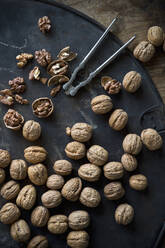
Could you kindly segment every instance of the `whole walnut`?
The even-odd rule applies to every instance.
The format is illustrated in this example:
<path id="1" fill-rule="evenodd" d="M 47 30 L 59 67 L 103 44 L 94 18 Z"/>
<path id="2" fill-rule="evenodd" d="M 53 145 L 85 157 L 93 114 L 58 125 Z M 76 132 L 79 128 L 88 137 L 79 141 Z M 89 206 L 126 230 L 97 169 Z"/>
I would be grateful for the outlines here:
<path id="1" fill-rule="evenodd" d="M 146 62 L 150 61 L 153 56 L 154 56 L 155 52 L 155 48 L 152 44 L 147 41 L 141 41 L 135 48 L 133 52 L 133 53 L 135 57 L 136 58 L 142 62 Z"/>
<path id="2" fill-rule="evenodd" d="M 78 211 L 74 211 L 68 216 L 69 226 L 70 228 L 74 230 L 82 230 L 88 227 L 90 223 L 90 217 L 87 211 L 81 210 L 76 210 Z"/>
<path id="3" fill-rule="evenodd" d="M 56 190 L 50 190 L 46 191 L 46 192 L 42 194 L 41 199 L 43 205 L 47 208 L 52 208 L 56 207 L 60 205 L 62 201 L 62 197 L 60 192 Z"/>
<path id="4" fill-rule="evenodd" d="M 67 239 L 67 245 L 72 248 L 87 248 L 89 244 L 89 236 L 87 232 L 85 231 L 72 231 L 68 234 Z"/>
<path id="5" fill-rule="evenodd" d="M 104 187 L 104 193 L 105 197 L 109 200 L 117 200 L 123 197 L 125 193 L 125 191 L 121 183 L 119 182 L 112 182 L 108 184 Z"/>
<path id="6" fill-rule="evenodd" d="M 38 163 L 40 164 L 33 165 L 28 167 L 28 176 L 31 182 L 36 185 L 39 186 L 44 185 L 46 183 L 48 175 L 46 166 L 42 165 L 44 164 Z"/>
<path id="7" fill-rule="evenodd" d="M 105 95 L 99 95 L 95 97 L 94 97 L 91 102 L 91 107 L 93 112 L 97 114 L 105 114 L 111 111 L 113 107 L 112 99 L 109 96 Z"/>
<path id="8" fill-rule="evenodd" d="M 60 175 L 52 174 L 54 175 L 49 176 L 47 180 L 46 185 L 49 189 L 56 190 L 61 189 L 63 187 L 64 183 L 65 182 L 63 177 Z"/>
<path id="9" fill-rule="evenodd" d="M 11 158 L 10 153 L 6 150 L 0 149 L 0 168 L 4 168 L 8 166 L 10 164 Z"/>
<path id="10" fill-rule="evenodd" d="M 100 177 L 101 173 L 101 169 L 97 166 L 93 164 L 88 163 L 88 164 L 81 165 L 78 170 L 78 173 L 79 177 L 80 177 L 85 180 L 91 182 L 98 181 Z"/>
<path id="11" fill-rule="evenodd" d="M 109 122 L 109 126 L 113 129 L 117 131 L 119 131 L 123 129 L 126 125 L 128 121 L 128 116 L 126 112 L 124 110 L 120 109 L 116 109 L 116 111 L 115 109 L 111 115 L 110 114 Z"/>
<path id="12" fill-rule="evenodd" d="M 5 171 L 3 168 L 0 168 L 0 184 L 2 184 L 5 180 L 6 176 Z"/>
<path id="13" fill-rule="evenodd" d="M 63 176 L 67 176 L 67 175 L 71 174 L 72 170 L 72 165 L 69 161 L 65 160 L 57 160 L 54 164 L 53 168 L 56 173 Z"/>
<path id="14" fill-rule="evenodd" d="M 24 151 L 24 156 L 26 160 L 30 163 L 35 164 L 43 162 L 46 158 L 47 156 L 47 152 L 43 147 L 39 146 L 31 146 L 27 147 Z"/>
<path id="15" fill-rule="evenodd" d="M 90 147 L 87 152 L 87 159 L 93 164 L 98 165 L 96 166 L 101 166 L 105 164 L 107 162 L 108 158 L 109 155 L 107 150 L 106 150 L 102 147 L 98 145 L 94 145 Z"/>
<path id="16" fill-rule="evenodd" d="M 66 232 L 68 228 L 68 220 L 67 216 L 63 215 L 53 215 L 55 216 L 51 216 L 48 222 L 48 229 L 51 233 L 56 234 L 62 234 Z"/>
<path id="17" fill-rule="evenodd" d="M 85 187 L 82 191 L 80 195 L 80 202 L 84 205 L 88 207 L 89 207 L 93 208 L 98 206 L 99 205 L 101 201 L 101 197 L 99 192 L 95 189 L 91 187 Z"/>
<path id="18" fill-rule="evenodd" d="M 18 180 L 22 180 L 26 178 L 27 174 L 27 165 L 25 161 L 21 159 L 15 159 L 14 161 L 13 159 L 10 165 L 10 175 L 12 179 Z"/>
<path id="19" fill-rule="evenodd" d="M 142 144 L 140 136 L 139 136 L 135 134 L 130 134 L 126 135 L 123 141 L 123 148 L 126 153 L 131 153 L 129 154 L 135 155 L 139 154 L 142 148 Z"/>
<path id="20" fill-rule="evenodd" d="M 10 233 L 13 239 L 18 242 L 25 242 L 30 239 L 31 232 L 29 227 L 26 221 L 22 219 L 19 220 L 12 224 L 10 229 Z"/>
<path id="21" fill-rule="evenodd" d="M 143 143 L 148 149 L 152 151 L 160 149 L 163 143 L 162 137 L 159 134 L 155 129 L 148 128 L 148 129 L 143 130 L 141 134 L 141 139 Z"/>
<path id="22" fill-rule="evenodd" d="M 150 43 L 151 43 L 155 46 L 157 47 L 162 45 L 162 44 L 164 40 L 164 33 L 162 28 L 158 26 L 152 26 L 154 27 L 150 27 L 148 30 L 147 37 Z"/>
<path id="23" fill-rule="evenodd" d="M 140 191 L 146 189 L 146 188 L 148 184 L 147 178 L 143 175 L 141 174 L 136 174 L 138 175 L 134 175 L 130 177 L 129 182 L 130 187 L 136 190 Z"/>
<path id="24" fill-rule="evenodd" d="M 35 187 L 32 185 L 27 185 L 23 187 L 19 193 L 16 200 L 17 205 L 22 208 L 26 210 L 29 210 L 34 206 L 36 199 L 37 194 L 36 191 Z"/>
<path id="25" fill-rule="evenodd" d="M 31 216 L 31 222 L 34 226 L 38 227 L 42 227 L 46 225 L 48 221 L 49 217 L 50 213 L 49 215 L 49 211 L 46 207 L 42 206 L 38 206 L 32 211 Z"/>
<path id="26" fill-rule="evenodd" d="M 124 174 L 124 169 L 122 163 L 113 161 L 114 162 L 110 162 L 105 165 L 104 166 L 103 171 L 104 169 L 104 176 L 110 180 L 114 180 L 122 178 Z"/>
<path id="27" fill-rule="evenodd" d="M 20 185 L 16 182 L 13 180 L 11 180 L 9 181 L 2 186 L 1 191 L 1 195 L 4 199 L 8 200 L 12 200 L 12 199 L 16 198 L 20 190 Z"/>
<path id="28" fill-rule="evenodd" d="M 85 145 L 79 142 L 75 141 L 68 143 L 65 148 L 65 152 L 68 157 L 74 160 L 78 160 L 83 158 L 84 156 L 85 158 L 86 150 Z"/>
<path id="29" fill-rule="evenodd" d="M 116 208 L 115 215 L 115 219 L 118 224 L 127 225 L 131 223 L 134 217 L 134 210 L 132 206 L 126 203 L 122 204 L 121 204 Z"/>
<path id="30" fill-rule="evenodd" d="M 73 140 L 81 142 L 86 142 L 90 140 L 92 136 L 92 126 L 86 123 L 77 123 L 75 124 L 74 124 L 70 130 L 70 134 Z M 67 130 L 69 130 L 68 128 Z"/>
<path id="31" fill-rule="evenodd" d="M 82 187 L 82 182 L 80 178 L 78 177 L 74 177 L 76 178 L 72 178 L 65 183 L 63 187 L 61 192 L 63 197 L 68 200 L 73 202 L 78 200 Z"/>
<path id="32" fill-rule="evenodd" d="M 30 141 L 35 141 L 40 137 L 41 133 L 41 127 L 39 123 L 33 120 L 29 120 L 27 121 L 26 121 L 23 127 L 23 131 L 22 131 L 24 138 Z"/>
<path id="33" fill-rule="evenodd" d="M 11 203 L 5 203 L 7 204 L 3 205 L 0 211 L 0 221 L 4 224 L 11 224 L 18 220 L 21 214 L 20 210 L 18 208 L 15 204 Z"/>
<path id="34" fill-rule="evenodd" d="M 121 162 L 123 166 L 126 171 L 130 171 L 130 172 L 135 170 L 137 167 L 137 159 L 135 158 L 136 157 L 130 154 L 126 153 L 124 154 L 123 154 L 121 158 Z"/>
<path id="35" fill-rule="evenodd" d="M 141 85 L 141 77 L 140 73 L 139 73 L 135 71 L 131 71 L 129 72 L 124 76 L 123 81 L 123 88 L 127 91 L 131 93 L 133 93 L 138 90 Z"/>
<path id="36" fill-rule="evenodd" d="M 27 248 L 48 248 L 48 241 L 46 237 L 41 235 L 36 235 L 38 236 L 33 237 L 28 244 Z"/>

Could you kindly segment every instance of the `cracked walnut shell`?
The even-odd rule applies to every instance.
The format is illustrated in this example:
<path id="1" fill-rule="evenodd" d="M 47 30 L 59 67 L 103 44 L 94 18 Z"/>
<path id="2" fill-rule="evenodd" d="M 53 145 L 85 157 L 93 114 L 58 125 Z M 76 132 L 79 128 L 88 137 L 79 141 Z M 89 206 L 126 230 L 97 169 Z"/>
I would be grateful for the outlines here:
<path id="1" fill-rule="evenodd" d="M 39 123 L 33 120 L 30 120 L 26 121 L 23 127 L 22 133 L 24 138 L 30 141 L 36 141 L 38 138 L 39 140 L 39 138 L 41 134 L 41 127 Z"/>
<path id="2" fill-rule="evenodd" d="M 117 200 L 123 197 L 125 193 L 125 191 L 121 183 L 119 182 L 112 182 L 108 184 L 104 187 L 104 193 L 105 197 L 109 200 Z"/>
<path id="3" fill-rule="evenodd" d="M 16 200 L 17 205 L 22 208 L 26 210 L 29 210 L 34 206 L 36 199 L 37 194 L 36 191 L 35 187 L 32 185 L 27 185 L 23 187 L 19 193 Z"/>
<path id="4" fill-rule="evenodd" d="M 101 173 L 101 169 L 97 166 L 93 164 L 88 163 L 88 164 L 81 165 L 78 170 L 78 173 L 79 177 L 87 181 L 91 182 L 98 181 L 100 177 Z"/>
<path id="5" fill-rule="evenodd" d="M 89 244 L 89 236 L 87 232 L 85 231 L 72 231 L 68 234 L 67 239 L 67 245 L 72 248 L 87 248 Z"/>
<path id="6" fill-rule="evenodd" d="M 141 134 L 141 139 L 143 143 L 149 150 L 153 151 L 157 150 L 161 148 L 163 142 L 162 138 L 156 130 L 151 128 L 149 128 L 144 130 L 143 130 Z"/>
<path id="7" fill-rule="evenodd" d="M 15 131 L 20 130 L 23 125 L 24 121 L 24 117 L 16 111 L 13 109 L 8 109 L 7 113 L 5 114 L 3 118 L 5 126 L 10 129 L 15 130 Z"/>
<path id="8" fill-rule="evenodd" d="M 82 189 L 82 182 L 80 178 L 78 177 L 74 177 L 76 178 L 72 178 L 65 183 L 63 187 L 61 192 L 63 197 L 68 200 L 74 202 L 78 200 L 80 193 Z"/>
<path id="9" fill-rule="evenodd" d="M 130 154 L 135 155 L 139 154 L 142 148 L 142 144 L 140 136 L 139 136 L 135 134 L 129 134 L 127 135 L 126 135 L 123 141 L 123 148 L 125 152 Z"/>
<path id="10" fill-rule="evenodd" d="M 31 222 L 34 226 L 39 227 L 43 227 L 47 224 L 49 217 L 50 213 L 49 215 L 49 210 L 43 206 L 38 206 L 32 211 L 31 216 Z"/>
<path id="11" fill-rule="evenodd" d="M 13 159 L 10 165 L 10 175 L 12 179 L 18 180 L 22 180 L 26 178 L 27 174 L 27 165 L 25 161 L 21 159 L 15 159 L 14 161 Z"/>
<path id="12" fill-rule="evenodd" d="M 151 43 L 155 46 L 157 47 L 162 45 L 162 44 L 164 40 L 164 33 L 162 28 L 158 26 L 152 26 L 154 27 L 150 27 L 148 30 L 147 37 L 150 43 Z"/>
<path id="13" fill-rule="evenodd" d="M 53 103 L 50 98 L 44 97 L 40 98 L 39 98 L 34 101 L 33 100 L 32 107 L 33 113 L 39 118 L 46 118 L 51 115 L 54 109 L 54 107 Z"/>
<path id="14" fill-rule="evenodd" d="M 86 150 L 85 145 L 79 142 L 75 141 L 71 142 L 70 142 L 66 145 L 65 150 L 65 152 L 67 156 L 68 157 L 74 160 L 78 160 L 83 158 L 84 156 L 85 158 Z"/>
<path id="15" fill-rule="evenodd" d="M 10 229 L 10 233 L 13 239 L 18 242 L 25 242 L 30 239 L 31 232 L 29 226 L 25 220 L 21 219 L 12 224 Z"/>
<path id="16" fill-rule="evenodd" d="M 69 227 L 74 230 L 82 230 L 88 227 L 90 223 L 90 217 L 87 211 L 82 210 L 79 210 L 71 212 L 69 216 L 68 217 Z"/>
<path id="17" fill-rule="evenodd" d="M 72 165 L 69 161 L 65 160 L 59 160 L 55 161 L 53 168 L 57 175 L 58 174 L 62 176 L 66 176 L 70 174 L 71 174 L 72 170 Z"/>
<path id="18" fill-rule="evenodd" d="M 95 97 L 94 97 L 91 102 L 91 107 L 93 112 L 97 114 L 105 114 L 112 110 L 113 106 L 112 100 L 109 96 L 105 95 L 99 95 Z"/>
<path id="19" fill-rule="evenodd" d="M 25 148 L 24 152 L 24 156 L 26 160 L 30 163 L 35 164 L 43 162 L 46 158 L 47 156 L 47 152 L 43 147 L 39 146 L 30 146 L 26 148 Z"/>
<path id="20" fill-rule="evenodd" d="M 115 215 L 115 219 L 118 224 L 127 225 L 131 223 L 134 217 L 134 210 L 132 206 L 126 203 L 122 204 L 121 204 L 116 208 Z"/>
<path id="21" fill-rule="evenodd" d="M 36 185 L 39 186 L 44 185 L 46 183 L 48 175 L 46 166 L 42 165 L 44 164 L 38 163 L 40 164 L 33 165 L 28 167 L 28 176 L 31 182 Z"/>
<path id="22" fill-rule="evenodd" d="M 11 224 L 18 220 L 21 214 L 20 210 L 18 208 L 15 204 L 11 203 L 5 203 L 7 204 L 3 205 L 0 211 L 0 221 L 4 224 Z"/>
<path id="23" fill-rule="evenodd" d="M 130 187 L 134 189 L 135 190 L 141 191 L 142 190 L 146 189 L 147 185 L 148 185 L 147 178 L 145 176 L 141 174 L 136 174 L 138 175 L 134 175 L 130 177 L 129 182 Z"/>
<path id="24" fill-rule="evenodd" d="M 104 166 L 103 171 L 104 169 L 104 176 L 110 180 L 114 180 L 122 178 L 124 174 L 124 170 L 123 166 L 120 162 L 112 161 L 114 162 L 110 162 L 105 165 Z"/>
<path id="25" fill-rule="evenodd" d="M 137 159 L 135 158 L 136 157 L 130 154 L 126 153 L 124 154 L 123 154 L 121 158 L 121 162 L 123 166 L 126 171 L 130 171 L 130 172 L 135 170 L 137 167 Z"/>
<path id="26" fill-rule="evenodd" d="M 131 93 L 133 93 L 138 90 L 141 84 L 141 76 L 138 72 L 134 71 L 132 71 L 128 72 L 124 77 L 123 82 L 123 88 L 127 91 Z"/>
<path id="27" fill-rule="evenodd" d="M 43 205 L 47 208 L 54 208 L 60 205 L 62 201 L 62 197 L 60 192 L 56 190 L 50 190 L 46 191 L 43 195 L 42 193 L 41 200 Z"/>
<path id="28" fill-rule="evenodd" d="M 27 246 L 27 248 L 48 248 L 48 241 L 46 237 L 41 235 L 36 235 L 38 236 L 33 237 L 30 241 Z"/>
<path id="29" fill-rule="evenodd" d="M 66 74 L 66 73 L 68 69 L 68 63 L 66 61 L 60 59 L 56 60 L 55 60 L 50 63 L 47 68 L 48 75 L 49 73 L 52 76 L 57 75 L 61 75 Z"/>
<path id="30" fill-rule="evenodd" d="M 139 43 L 135 48 L 133 52 L 133 53 L 135 57 L 136 58 L 142 62 L 145 62 L 143 63 L 150 61 L 153 56 L 154 56 L 155 52 L 155 48 L 152 44 L 147 41 L 143 41 Z"/>
<path id="31" fill-rule="evenodd" d="M 1 191 L 1 196 L 6 200 L 12 200 L 17 197 L 18 194 L 20 190 L 20 186 L 16 181 L 12 180 L 11 180 L 7 182 L 2 186 Z"/>
<path id="32" fill-rule="evenodd" d="M 63 48 L 59 53 L 57 56 L 59 59 L 64 60 L 68 62 L 73 60 L 77 57 L 77 53 L 75 53 L 71 51 L 70 50 L 70 46 L 66 46 L 68 47 Z"/>
<path id="33" fill-rule="evenodd" d="M 109 122 L 109 126 L 113 129 L 117 131 L 119 131 L 123 129 L 126 125 L 128 121 L 128 114 L 122 109 L 116 109 L 116 111 L 115 109 L 111 115 L 110 114 Z"/>
<path id="34" fill-rule="evenodd" d="M 106 163 L 108 159 L 108 155 L 109 155 L 107 150 L 106 150 L 102 147 L 98 145 L 94 145 L 90 147 L 87 152 L 87 157 L 89 161 L 93 164 L 98 165 L 96 166 L 101 166 L 105 164 Z"/>
<path id="35" fill-rule="evenodd" d="M 0 149 L 0 168 L 4 168 L 8 166 L 9 165 L 11 161 L 11 157 L 9 152 L 6 150 Z"/>
<path id="36" fill-rule="evenodd" d="M 71 134 L 72 139 L 76 141 L 82 142 L 86 142 L 90 140 L 92 136 L 92 126 L 86 123 L 77 123 L 73 125 L 71 129 L 70 127 L 69 137 Z M 67 129 L 67 133 L 69 131 L 68 127 Z"/>
<path id="37" fill-rule="evenodd" d="M 63 215 L 59 215 L 61 214 L 57 215 L 51 216 L 48 222 L 48 229 L 51 233 L 56 234 L 62 234 L 66 232 L 68 228 L 68 220 L 67 216 Z"/>
<path id="38" fill-rule="evenodd" d="M 88 207 L 89 207 L 93 208 L 98 206 L 99 205 L 101 201 L 101 197 L 99 192 L 95 189 L 91 187 L 85 187 L 82 191 L 80 195 L 80 202 L 84 205 Z"/>
<path id="39" fill-rule="evenodd" d="M 55 75 L 53 76 L 49 79 L 47 84 L 49 85 L 47 86 L 58 85 L 64 84 L 64 83 L 69 81 L 69 78 L 67 76 L 63 75 Z"/>

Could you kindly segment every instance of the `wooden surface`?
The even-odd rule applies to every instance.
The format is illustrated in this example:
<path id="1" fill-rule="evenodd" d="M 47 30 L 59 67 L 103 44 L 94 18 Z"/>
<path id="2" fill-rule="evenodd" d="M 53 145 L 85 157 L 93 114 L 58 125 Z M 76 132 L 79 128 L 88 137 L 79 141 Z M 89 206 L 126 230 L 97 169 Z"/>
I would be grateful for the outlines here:
<path id="1" fill-rule="evenodd" d="M 150 26 L 155 25 L 160 25 L 165 31 L 165 0 L 102 0 L 57 0 L 57 2 L 60 2 L 70 6 L 82 12 L 95 19 L 102 24 L 107 27 L 110 22 L 115 16 L 119 16 L 119 22 L 115 27 L 113 31 L 122 41 L 126 41 L 134 34 L 138 35 L 136 39 L 130 46 L 131 51 L 135 47 L 138 42 L 146 39 L 147 30 Z M 145 64 L 145 66 L 150 74 L 165 104 L 165 53 L 163 53 L 162 48 L 158 48 L 154 58 L 149 63 Z"/>

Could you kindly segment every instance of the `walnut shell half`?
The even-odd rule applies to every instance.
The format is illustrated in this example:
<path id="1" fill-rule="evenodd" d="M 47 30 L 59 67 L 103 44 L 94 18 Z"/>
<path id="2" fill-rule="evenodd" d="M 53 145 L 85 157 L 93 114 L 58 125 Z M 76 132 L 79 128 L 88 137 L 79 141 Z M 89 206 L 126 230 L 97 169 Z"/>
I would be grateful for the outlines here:
<path id="1" fill-rule="evenodd" d="M 32 107 L 33 113 L 39 118 L 45 118 L 51 115 L 54 109 L 54 107 L 53 103 L 50 98 L 44 97 L 40 98 L 39 98 L 34 101 L 33 100 Z"/>

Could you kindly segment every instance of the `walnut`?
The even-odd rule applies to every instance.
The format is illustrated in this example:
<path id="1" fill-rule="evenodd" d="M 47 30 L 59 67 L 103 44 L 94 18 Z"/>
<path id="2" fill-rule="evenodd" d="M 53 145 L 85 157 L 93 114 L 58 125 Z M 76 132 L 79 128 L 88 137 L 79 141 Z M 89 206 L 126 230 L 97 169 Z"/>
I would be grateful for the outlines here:
<path id="1" fill-rule="evenodd" d="M 48 248 L 48 241 L 46 237 L 41 235 L 36 235 L 38 236 L 33 237 L 29 243 L 28 242 L 27 248 Z"/>
<path id="2" fill-rule="evenodd" d="M 101 84 L 104 89 L 110 94 L 118 94 L 120 92 L 121 88 L 121 83 L 115 79 L 112 78 L 108 76 L 105 76 L 101 78 Z"/>
<path id="3" fill-rule="evenodd" d="M 101 201 L 101 197 L 99 192 L 98 191 L 91 187 L 85 187 L 82 191 L 80 195 L 80 202 L 84 205 L 88 207 L 89 207 L 93 208 L 98 206 L 99 205 Z"/>
<path id="4" fill-rule="evenodd" d="M 17 221 L 11 225 L 10 233 L 13 239 L 18 242 L 25 242 L 30 239 L 31 232 L 29 227 L 26 221 L 22 219 L 21 219 Z"/>
<path id="5" fill-rule="evenodd" d="M 90 217 L 87 211 L 81 210 L 77 210 L 79 211 L 74 211 L 68 216 L 69 226 L 71 229 L 79 231 L 77 230 L 83 230 L 83 229 L 88 227 L 90 223 Z"/>
<path id="6" fill-rule="evenodd" d="M 51 28 L 51 22 L 49 18 L 47 17 L 49 16 L 44 16 L 40 18 L 39 18 L 38 22 L 38 26 L 41 32 L 44 33 L 49 32 Z"/>
<path id="7" fill-rule="evenodd" d="M 68 143 L 65 148 L 65 152 L 67 156 L 68 157 L 72 159 L 76 160 L 83 159 L 81 158 L 85 157 L 86 151 L 85 145 L 79 142 L 75 141 Z"/>
<path id="8" fill-rule="evenodd" d="M 11 157 L 9 152 L 6 150 L 0 149 L 0 168 L 4 168 L 8 166 L 9 165 L 11 161 Z"/>
<path id="9" fill-rule="evenodd" d="M 123 141 L 123 148 L 126 153 L 131 153 L 129 154 L 135 155 L 139 154 L 142 148 L 142 144 L 140 136 L 139 136 L 135 134 L 130 134 L 126 135 Z"/>
<path id="10" fill-rule="evenodd" d="M 8 200 L 12 200 L 12 199 L 16 198 L 20 190 L 20 185 L 16 182 L 13 180 L 11 180 L 7 182 L 2 186 L 1 191 L 1 195 L 4 199 Z"/>
<path id="11" fill-rule="evenodd" d="M 29 60 L 33 59 L 33 55 L 31 54 L 25 53 L 21 53 L 21 54 L 16 56 L 16 60 L 18 60 L 17 65 L 20 69 L 21 68 L 25 66 L 27 64 Z"/>
<path id="12" fill-rule="evenodd" d="M 63 176 L 67 176 L 67 175 L 71 174 L 72 170 L 72 165 L 69 161 L 65 160 L 57 160 L 54 164 L 53 168 L 56 173 Z"/>
<path id="13" fill-rule="evenodd" d="M 52 174 L 54 175 L 49 176 L 47 180 L 46 185 L 49 189 L 56 190 L 61 189 L 63 186 L 65 182 L 63 177 L 60 175 Z"/>
<path id="14" fill-rule="evenodd" d="M 102 147 L 98 145 L 94 145 L 90 147 L 87 152 L 87 157 L 89 161 L 93 164 L 98 165 L 96 166 L 101 166 L 105 164 L 106 163 L 108 159 L 108 155 L 109 155 L 107 150 L 106 150 Z"/>
<path id="15" fill-rule="evenodd" d="M 123 88 L 127 91 L 131 93 L 133 93 L 138 90 L 141 84 L 141 76 L 138 72 L 134 71 L 132 71 L 128 72 L 124 77 L 123 82 Z"/>
<path id="16" fill-rule="evenodd" d="M 138 175 L 134 175 L 130 177 L 129 182 L 130 187 L 134 189 L 135 190 L 141 191 L 142 190 L 146 189 L 147 185 L 148 185 L 147 178 L 145 176 L 141 174 L 136 174 Z"/>
<path id="17" fill-rule="evenodd" d="M 6 176 L 5 171 L 3 168 L 0 168 L 0 184 L 2 184 L 5 180 Z"/>
<path id="18" fill-rule="evenodd" d="M 111 115 L 110 114 L 109 122 L 109 126 L 113 129 L 117 131 L 121 131 L 126 125 L 128 121 L 128 114 L 122 109 L 116 109 L 116 111 L 115 109 Z"/>
<path id="19" fill-rule="evenodd" d="M 164 33 L 162 28 L 158 26 L 152 26 L 154 27 L 150 27 L 148 30 L 147 39 L 148 37 L 149 42 L 153 44 L 153 45 L 157 47 L 162 45 L 162 44 L 164 40 Z"/>
<path id="20" fill-rule="evenodd" d="M 60 192 L 56 190 L 50 190 L 46 191 L 43 195 L 42 193 L 41 200 L 43 205 L 48 208 L 54 208 L 60 205 L 62 201 L 62 197 Z"/>
<path id="21" fill-rule="evenodd" d="M 38 206 L 32 211 L 31 216 L 31 222 L 34 226 L 39 227 L 43 227 L 47 224 L 49 217 L 50 213 L 49 215 L 49 210 L 43 206 Z"/>
<path id="22" fill-rule="evenodd" d="M 151 60 L 151 59 L 154 55 L 155 51 L 155 47 L 147 41 L 143 41 L 139 43 L 135 48 L 133 52 L 133 53 L 135 57 L 136 58 L 142 62 L 147 62 Z"/>
<path id="23" fill-rule="evenodd" d="M 61 192 L 63 197 L 68 200 L 74 202 L 78 200 L 82 187 L 82 182 L 80 178 L 76 177 L 74 178 L 72 178 L 65 183 L 63 187 Z"/>
<path id="24" fill-rule="evenodd" d="M 46 166 L 42 165 L 44 164 L 38 163 L 40 164 L 33 165 L 29 167 L 28 168 L 28 176 L 31 182 L 36 185 L 39 186 L 44 185 L 46 183 L 48 175 Z"/>
<path id="25" fill-rule="evenodd" d="M 53 61 L 48 65 L 47 70 L 48 74 L 50 74 L 52 76 L 57 75 L 61 75 L 66 74 L 66 73 L 68 69 L 68 63 L 66 61 L 62 60 L 55 60 Z"/>
<path id="26" fill-rule="evenodd" d="M 112 161 L 114 162 L 110 162 L 105 165 L 103 169 L 104 171 L 104 176 L 110 180 L 114 180 L 122 178 L 124 174 L 124 170 L 123 166 L 120 162 Z"/>
<path id="27" fill-rule="evenodd" d="M 163 142 L 162 138 L 159 134 L 155 129 L 148 128 L 148 129 L 143 130 L 141 134 L 141 139 L 143 143 L 148 149 L 152 151 L 157 150 L 161 148 Z"/>
<path id="28" fill-rule="evenodd" d="M 10 165 L 10 175 L 12 179 L 18 180 L 22 180 L 26 178 L 27 174 L 27 165 L 25 161 L 21 159 L 15 159 L 14 161 L 13 159 Z"/>
<path id="29" fill-rule="evenodd" d="M 17 94 L 14 96 L 15 101 L 22 105 L 25 104 L 29 104 L 29 101 L 21 96 Z"/>
<path id="30" fill-rule="evenodd" d="M 21 77 L 17 77 L 12 80 L 8 80 L 10 81 L 8 83 L 11 88 L 11 91 L 14 93 L 23 93 L 25 91 L 26 87 L 24 80 L 25 79 Z"/>
<path id="31" fill-rule="evenodd" d="M 73 140 L 81 142 L 86 142 L 90 140 L 92 136 L 92 126 L 86 123 L 77 123 L 73 125 L 70 131 L 70 134 Z"/>
<path id="32" fill-rule="evenodd" d="M 60 53 L 56 56 L 61 60 L 63 60 L 68 61 L 68 62 L 73 60 L 77 57 L 77 53 L 75 53 L 71 51 L 70 50 L 70 46 L 68 46 L 64 48 L 59 52 Z"/>
<path id="33" fill-rule="evenodd" d="M 40 72 L 41 74 L 40 70 L 38 66 L 35 66 L 29 73 L 29 80 L 40 80 Z"/>
<path id="34" fill-rule="evenodd" d="M 69 78 L 67 76 L 63 75 L 55 75 L 51 77 L 48 81 L 48 86 L 57 85 L 61 84 L 59 85 L 61 85 L 69 81 Z"/>
<path id="35" fill-rule="evenodd" d="M 6 105 L 10 106 L 14 104 L 14 98 L 12 94 L 12 91 L 9 89 L 3 89 L 5 90 L 1 90 L 0 93 L 0 102 Z"/>
<path id="36" fill-rule="evenodd" d="M 115 219 L 118 224 L 127 225 L 131 223 L 134 217 L 134 210 L 132 206 L 126 203 L 122 204 L 121 204 L 116 208 L 115 215 Z"/>
<path id="37" fill-rule="evenodd" d="M 85 180 L 91 182 L 98 181 L 100 177 L 101 173 L 101 169 L 97 166 L 93 164 L 88 163 L 88 164 L 81 165 L 78 170 L 78 173 L 79 177 L 80 177 Z"/>
<path id="38" fill-rule="evenodd" d="M 61 89 L 61 85 L 57 85 L 50 91 L 50 95 L 53 97 L 55 97 L 57 94 Z"/>
<path id="39" fill-rule="evenodd" d="M 23 127 L 23 129 L 22 133 L 25 139 L 29 140 L 30 141 L 36 141 L 38 138 L 39 140 L 39 138 L 41 134 L 41 127 L 39 123 L 40 122 L 37 122 L 33 120 L 30 120 L 26 121 Z"/>
<path id="40" fill-rule="evenodd" d="M 17 205 L 22 208 L 26 210 L 29 210 L 34 206 L 36 199 L 37 194 L 36 191 L 35 187 L 32 185 L 27 185 L 23 187 L 19 193 L 16 200 Z"/>
<path id="41" fill-rule="evenodd" d="M 24 122 L 24 117 L 16 111 L 13 109 L 9 109 L 6 114 L 5 114 L 3 118 L 5 126 L 8 128 L 17 131 L 15 130 L 20 130 L 20 129 L 22 126 Z"/>
<path id="42" fill-rule="evenodd" d="M 15 204 L 11 203 L 5 203 L 7 204 L 3 205 L 0 211 L 0 221 L 4 224 L 11 224 L 18 220 L 19 216 L 20 218 L 21 213 L 17 206 Z"/>
<path id="43" fill-rule="evenodd" d="M 30 146 L 26 148 L 25 148 L 24 152 L 24 156 L 26 160 L 30 163 L 35 164 L 43 162 L 46 158 L 47 156 L 47 152 L 43 147 L 39 146 Z"/>
<path id="44" fill-rule="evenodd" d="M 47 83 L 48 79 L 48 78 L 41 77 L 40 80 L 41 83 L 45 85 Z"/>
<path id="45" fill-rule="evenodd" d="M 50 98 L 45 97 L 41 97 L 43 98 L 39 98 L 34 101 L 33 100 L 32 107 L 33 113 L 39 118 L 46 118 L 51 115 L 54 109 L 54 107 L 53 103 Z"/>
<path id="46" fill-rule="evenodd" d="M 56 234 L 62 234 L 66 232 L 68 228 L 68 220 L 67 216 L 63 215 L 53 215 L 55 216 L 51 216 L 48 222 L 48 229 L 51 233 Z"/>
<path id="47" fill-rule="evenodd" d="M 68 234 L 67 239 L 67 245 L 72 248 L 87 248 L 89 244 L 89 236 L 87 232 L 85 231 L 72 231 Z"/>
<path id="48" fill-rule="evenodd" d="M 121 183 L 119 182 L 112 182 L 108 184 L 104 187 L 104 193 L 105 197 L 109 200 L 117 200 L 123 197 L 125 193 L 125 191 Z"/>
<path id="49" fill-rule="evenodd" d="M 105 95 L 99 95 L 95 97 L 94 97 L 91 102 L 91 107 L 93 112 L 97 114 L 105 114 L 112 110 L 113 106 L 112 100 L 109 96 Z"/>
<path id="50" fill-rule="evenodd" d="M 50 65 L 50 63 L 52 59 L 51 54 L 44 49 L 40 50 L 35 52 L 35 59 L 37 60 L 38 64 L 44 67 L 46 67 L 49 63 Z"/>
<path id="51" fill-rule="evenodd" d="M 124 154 L 123 154 L 121 158 L 121 162 L 123 166 L 126 171 L 130 171 L 130 172 L 135 170 L 137 167 L 137 159 L 135 158 L 136 157 L 130 154 L 126 153 Z"/>

